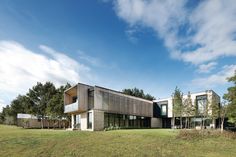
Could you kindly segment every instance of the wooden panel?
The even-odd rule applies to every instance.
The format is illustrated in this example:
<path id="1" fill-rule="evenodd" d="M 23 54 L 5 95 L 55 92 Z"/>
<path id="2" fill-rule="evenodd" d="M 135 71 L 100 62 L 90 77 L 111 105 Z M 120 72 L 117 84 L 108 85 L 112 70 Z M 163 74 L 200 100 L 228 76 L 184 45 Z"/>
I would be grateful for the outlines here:
<path id="1" fill-rule="evenodd" d="M 78 84 L 78 90 L 77 90 L 79 101 L 79 110 L 84 111 L 88 110 L 88 89 L 92 87 L 82 84 Z"/>
<path id="2" fill-rule="evenodd" d="M 102 110 L 107 112 L 123 114 L 134 115 L 144 116 L 151 117 L 153 116 L 153 104 L 151 101 L 147 101 L 142 99 L 129 96 L 116 92 L 100 88 L 95 89 L 101 92 L 96 92 L 96 94 L 98 94 L 103 97 L 102 98 L 101 101 L 96 101 L 95 105 L 96 106 L 100 106 L 96 103 L 101 103 L 102 105 Z"/>

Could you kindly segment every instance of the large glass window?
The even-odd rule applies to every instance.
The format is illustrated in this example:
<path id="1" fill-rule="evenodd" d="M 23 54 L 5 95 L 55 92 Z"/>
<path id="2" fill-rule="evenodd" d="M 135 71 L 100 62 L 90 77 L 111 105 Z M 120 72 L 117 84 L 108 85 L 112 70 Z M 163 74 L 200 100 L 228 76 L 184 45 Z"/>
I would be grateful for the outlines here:
<path id="1" fill-rule="evenodd" d="M 201 95 L 203 96 L 198 96 L 197 95 L 196 100 L 198 111 L 199 114 L 203 114 L 206 109 L 207 105 L 207 96 L 205 95 Z"/>
<path id="2" fill-rule="evenodd" d="M 80 115 L 76 115 L 75 122 L 75 128 L 80 128 L 81 121 L 80 120 Z"/>
<path id="3" fill-rule="evenodd" d="M 113 127 L 130 128 L 149 128 L 151 124 L 151 122 L 150 124 L 151 118 L 149 117 L 143 117 L 131 115 L 116 114 L 112 113 L 104 113 L 104 126 L 105 128 L 114 126 Z"/>
<path id="4" fill-rule="evenodd" d="M 90 129 L 92 128 L 92 112 L 88 112 L 87 123 L 87 128 Z"/>
<path id="5" fill-rule="evenodd" d="M 163 105 L 161 105 L 161 115 L 163 116 L 167 116 L 167 105 L 165 104 Z"/>

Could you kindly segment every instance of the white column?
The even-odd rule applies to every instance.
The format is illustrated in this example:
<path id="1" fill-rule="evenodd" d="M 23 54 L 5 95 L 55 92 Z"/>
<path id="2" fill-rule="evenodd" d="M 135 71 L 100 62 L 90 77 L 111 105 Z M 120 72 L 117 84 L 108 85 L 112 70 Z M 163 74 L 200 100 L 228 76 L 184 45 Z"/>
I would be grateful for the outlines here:
<path id="1" fill-rule="evenodd" d="M 71 114 L 71 128 L 74 129 L 74 114 Z"/>

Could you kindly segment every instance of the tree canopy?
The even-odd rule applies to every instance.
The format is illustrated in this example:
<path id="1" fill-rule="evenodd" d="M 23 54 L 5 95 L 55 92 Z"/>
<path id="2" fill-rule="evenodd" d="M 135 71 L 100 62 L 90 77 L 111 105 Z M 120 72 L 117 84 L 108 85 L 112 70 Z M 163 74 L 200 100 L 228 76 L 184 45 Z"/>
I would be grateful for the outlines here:
<path id="1" fill-rule="evenodd" d="M 155 100 L 155 97 L 147 93 L 146 95 L 142 89 L 139 89 L 135 87 L 136 88 L 130 89 L 124 89 L 123 88 L 122 93 L 133 96 L 149 100 L 153 101 L 151 100 Z"/>
<path id="2" fill-rule="evenodd" d="M 55 118 L 61 118 L 66 116 L 64 113 L 64 97 L 63 95 L 64 91 L 70 87 L 70 84 L 63 85 L 58 88 L 56 88 L 54 84 L 50 82 L 47 82 L 44 84 L 38 82 L 37 84 L 30 89 L 29 90 L 26 94 L 27 95 L 18 95 L 15 99 L 11 101 L 10 105 L 8 105 L 4 107 L 2 112 L 0 115 L 0 122 L 6 122 L 9 116 L 13 118 L 13 124 L 15 124 L 17 119 L 17 114 L 20 113 L 32 114 L 44 119 L 46 115 Z"/>
<path id="3" fill-rule="evenodd" d="M 230 87 L 226 90 L 228 91 L 224 96 L 223 98 L 227 100 L 228 102 L 228 115 L 227 115 L 229 119 L 229 122 L 234 123 L 236 126 L 236 70 L 234 76 L 227 78 L 228 81 L 233 83 L 232 87 Z"/>
<path id="4" fill-rule="evenodd" d="M 180 117 L 180 123 L 182 129 L 182 123 L 183 107 L 183 94 L 179 88 L 177 87 L 176 87 L 173 94 L 172 95 L 173 112 L 174 121 L 175 121 L 175 117 Z M 175 122 L 174 123 L 175 125 Z"/>

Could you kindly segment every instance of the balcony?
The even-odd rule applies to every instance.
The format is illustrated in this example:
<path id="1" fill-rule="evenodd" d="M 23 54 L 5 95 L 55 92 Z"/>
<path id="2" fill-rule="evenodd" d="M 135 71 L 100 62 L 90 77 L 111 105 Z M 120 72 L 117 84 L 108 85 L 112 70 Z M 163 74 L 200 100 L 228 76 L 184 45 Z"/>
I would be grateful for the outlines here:
<path id="1" fill-rule="evenodd" d="M 78 101 L 75 102 L 71 104 L 65 105 L 64 108 L 64 113 L 68 113 L 78 111 L 79 107 L 78 105 Z"/>

